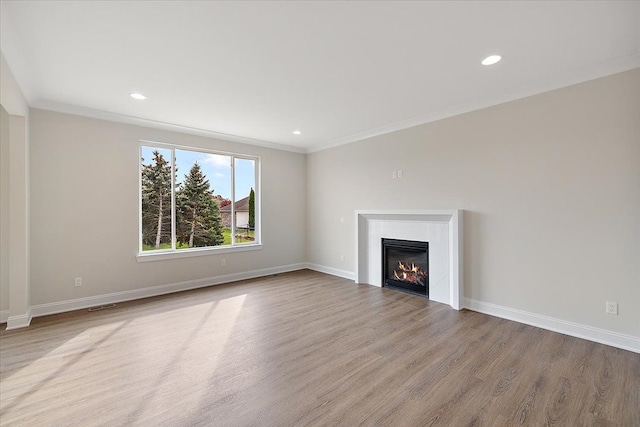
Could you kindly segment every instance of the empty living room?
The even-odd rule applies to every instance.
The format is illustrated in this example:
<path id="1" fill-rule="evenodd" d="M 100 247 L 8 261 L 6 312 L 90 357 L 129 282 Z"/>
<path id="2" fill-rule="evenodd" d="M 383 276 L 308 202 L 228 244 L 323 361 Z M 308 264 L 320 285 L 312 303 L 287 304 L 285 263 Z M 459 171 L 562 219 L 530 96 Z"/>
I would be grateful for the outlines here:
<path id="1" fill-rule="evenodd" d="M 0 426 L 640 426 L 640 1 L 126 1 L 0 0 Z"/>

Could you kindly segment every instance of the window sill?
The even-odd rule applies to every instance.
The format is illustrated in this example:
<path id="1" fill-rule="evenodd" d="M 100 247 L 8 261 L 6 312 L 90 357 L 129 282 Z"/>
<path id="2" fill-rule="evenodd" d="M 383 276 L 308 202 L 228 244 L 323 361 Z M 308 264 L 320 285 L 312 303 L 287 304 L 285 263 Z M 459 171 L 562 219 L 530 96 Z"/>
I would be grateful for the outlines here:
<path id="1" fill-rule="evenodd" d="M 140 253 L 136 255 L 137 262 L 148 262 L 183 258 L 187 258 L 227 253 L 241 252 L 258 250 L 262 250 L 262 244 L 248 244 L 244 245 L 209 248 L 183 249 L 184 250 L 166 252 Z"/>

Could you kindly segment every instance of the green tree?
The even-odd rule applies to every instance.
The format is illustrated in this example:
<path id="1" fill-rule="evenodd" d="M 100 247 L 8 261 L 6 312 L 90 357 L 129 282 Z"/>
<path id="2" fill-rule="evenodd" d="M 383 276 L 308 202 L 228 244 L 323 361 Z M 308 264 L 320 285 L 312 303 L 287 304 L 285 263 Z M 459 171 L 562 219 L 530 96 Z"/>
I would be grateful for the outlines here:
<path id="1" fill-rule="evenodd" d="M 156 150 L 152 152 L 154 157 L 152 163 L 148 165 L 142 165 L 141 180 L 142 178 L 142 238 L 144 244 L 155 247 L 155 249 L 159 249 L 162 242 L 171 241 L 171 164 Z"/>
<path id="2" fill-rule="evenodd" d="M 249 227 L 254 229 L 255 225 L 255 193 L 253 188 L 252 187 L 250 192 L 249 199 Z"/>
<path id="3" fill-rule="evenodd" d="M 210 183 L 202 172 L 200 165 L 196 161 L 176 193 L 176 201 L 178 210 L 177 217 L 177 238 L 181 243 L 186 244 L 189 248 L 220 245 L 225 241 L 222 232 L 222 221 L 219 210 L 219 203 L 213 195 L 214 191 L 210 189 Z"/>

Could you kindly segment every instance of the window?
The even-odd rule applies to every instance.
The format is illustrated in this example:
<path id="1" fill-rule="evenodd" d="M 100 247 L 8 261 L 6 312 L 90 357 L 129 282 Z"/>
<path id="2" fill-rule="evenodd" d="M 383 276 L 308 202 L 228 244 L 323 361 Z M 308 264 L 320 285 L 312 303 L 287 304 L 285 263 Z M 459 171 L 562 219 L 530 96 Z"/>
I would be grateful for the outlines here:
<path id="1" fill-rule="evenodd" d="M 205 249 L 253 246 L 259 244 L 259 210 L 257 181 L 259 158 L 155 143 L 142 142 L 140 148 L 140 254 L 150 254 L 188 252 Z"/>

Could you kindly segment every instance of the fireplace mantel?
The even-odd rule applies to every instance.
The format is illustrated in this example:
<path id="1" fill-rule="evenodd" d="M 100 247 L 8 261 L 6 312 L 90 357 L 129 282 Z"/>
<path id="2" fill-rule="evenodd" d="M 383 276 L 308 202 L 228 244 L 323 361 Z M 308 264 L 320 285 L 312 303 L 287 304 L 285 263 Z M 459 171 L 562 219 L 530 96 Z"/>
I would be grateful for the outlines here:
<path id="1" fill-rule="evenodd" d="M 379 273 L 374 274 L 380 262 L 380 257 L 373 246 L 379 235 L 388 238 L 407 238 L 401 233 L 408 228 L 415 228 L 417 233 L 428 234 L 439 233 L 445 229 L 447 241 L 441 244 L 443 261 L 441 266 L 446 266 L 447 271 L 443 271 L 441 287 L 446 287 L 440 293 L 436 293 L 433 300 L 446 303 L 457 310 L 461 309 L 463 297 L 463 266 L 462 262 L 463 236 L 463 210 L 425 210 L 413 211 L 377 210 L 356 210 L 356 249 L 355 282 L 381 286 L 378 281 Z"/>

